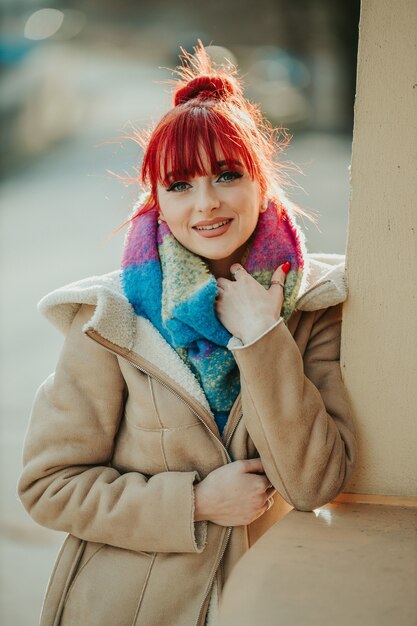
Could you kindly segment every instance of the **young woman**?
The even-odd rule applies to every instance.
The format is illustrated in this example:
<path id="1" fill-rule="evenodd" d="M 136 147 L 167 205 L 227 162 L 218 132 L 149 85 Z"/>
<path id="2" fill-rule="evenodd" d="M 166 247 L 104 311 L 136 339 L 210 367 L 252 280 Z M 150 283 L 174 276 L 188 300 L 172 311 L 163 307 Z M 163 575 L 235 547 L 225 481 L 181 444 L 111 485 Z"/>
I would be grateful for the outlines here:
<path id="1" fill-rule="evenodd" d="M 349 479 L 356 450 L 348 400 L 340 374 L 339 355 L 342 303 L 346 297 L 341 258 L 316 259 L 306 253 L 302 235 L 279 186 L 279 169 L 273 162 L 274 139 L 257 108 L 244 99 L 234 71 L 213 67 L 202 45 L 193 58 L 187 57 L 174 93 L 174 106 L 156 126 L 146 145 L 141 173 L 146 193 L 130 220 L 120 271 L 70 284 L 44 297 L 39 309 L 67 335 L 56 372 L 45 381 L 37 395 L 25 444 L 24 469 L 19 485 L 20 498 L 36 522 L 68 533 L 50 580 L 40 624 L 70 626 L 199 626 L 215 622 L 218 596 L 234 564 L 258 537 L 292 507 L 308 511 L 335 498 Z"/>

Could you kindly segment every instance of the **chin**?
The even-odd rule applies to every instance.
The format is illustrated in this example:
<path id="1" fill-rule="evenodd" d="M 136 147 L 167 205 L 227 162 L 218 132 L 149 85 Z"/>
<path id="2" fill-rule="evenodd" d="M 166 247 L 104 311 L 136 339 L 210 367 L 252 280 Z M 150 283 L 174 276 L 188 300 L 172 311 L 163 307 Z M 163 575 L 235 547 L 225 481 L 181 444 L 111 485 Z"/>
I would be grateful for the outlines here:
<path id="1" fill-rule="evenodd" d="M 237 248 L 224 248 L 217 251 L 213 251 L 205 250 L 195 251 L 195 253 L 204 258 L 208 260 L 219 260 L 226 259 L 233 255 Z"/>
<path id="2" fill-rule="evenodd" d="M 201 251 L 198 255 L 211 260 L 220 260 L 229 257 L 231 253 L 227 252 L 229 251 L 220 251 L 217 253 L 212 253 L 205 251 Z"/>

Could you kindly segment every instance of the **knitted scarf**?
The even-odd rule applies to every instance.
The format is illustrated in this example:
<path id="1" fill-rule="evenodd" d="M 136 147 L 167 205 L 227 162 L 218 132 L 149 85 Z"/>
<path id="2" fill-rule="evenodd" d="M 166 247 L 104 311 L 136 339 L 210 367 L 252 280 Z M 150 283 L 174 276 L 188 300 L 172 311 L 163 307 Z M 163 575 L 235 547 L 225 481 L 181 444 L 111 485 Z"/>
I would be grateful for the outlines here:
<path id="1" fill-rule="evenodd" d="M 215 300 L 218 290 L 216 280 L 201 257 L 187 249 L 175 239 L 166 223 L 157 224 L 158 212 L 155 208 L 133 219 L 126 236 L 122 262 L 122 286 L 125 294 L 137 314 L 147 318 L 175 350 L 192 371 L 202 386 L 220 430 L 224 428 L 230 410 L 240 390 L 239 372 L 233 354 L 226 348 L 231 335 L 217 318 L 215 310 Z M 282 205 L 279 217 L 275 203 L 270 201 L 266 211 L 260 214 L 257 226 L 251 238 L 241 263 L 250 274 L 265 288 L 269 287 L 272 275 L 278 266 L 288 260 L 292 263 L 286 278 L 281 314 L 286 322 L 293 312 L 302 279 L 304 263 L 302 236 L 286 210 Z"/>

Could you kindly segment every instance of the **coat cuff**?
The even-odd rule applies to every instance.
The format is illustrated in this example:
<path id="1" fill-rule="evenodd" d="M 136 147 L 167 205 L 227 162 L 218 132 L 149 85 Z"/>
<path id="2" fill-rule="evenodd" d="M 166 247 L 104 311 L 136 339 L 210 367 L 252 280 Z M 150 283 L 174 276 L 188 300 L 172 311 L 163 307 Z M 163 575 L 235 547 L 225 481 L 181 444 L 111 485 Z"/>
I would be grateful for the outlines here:
<path id="1" fill-rule="evenodd" d="M 242 340 L 237 337 L 233 336 L 229 341 L 227 345 L 227 348 L 232 351 L 237 350 L 241 350 L 250 346 L 251 346 L 261 339 L 282 322 L 284 321 L 284 317 L 280 317 L 275 323 L 266 330 L 259 336 L 250 342 L 246 344 L 243 343 Z"/>
<path id="2" fill-rule="evenodd" d="M 159 550 L 165 552 L 173 552 L 200 553 L 204 550 L 207 540 L 207 521 L 194 522 L 195 506 L 195 494 L 194 485 L 201 480 L 197 472 L 177 472 L 172 471 L 154 475 L 149 480 L 148 485 L 156 489 L 155 493 L 159 492 L 160 502 L 164 504 L 160 511 L 160 519 L 154 522 L 155 535 L 155 544 L 160 543 Z M 159 531 L 164 538 L 158 541 Z"/>

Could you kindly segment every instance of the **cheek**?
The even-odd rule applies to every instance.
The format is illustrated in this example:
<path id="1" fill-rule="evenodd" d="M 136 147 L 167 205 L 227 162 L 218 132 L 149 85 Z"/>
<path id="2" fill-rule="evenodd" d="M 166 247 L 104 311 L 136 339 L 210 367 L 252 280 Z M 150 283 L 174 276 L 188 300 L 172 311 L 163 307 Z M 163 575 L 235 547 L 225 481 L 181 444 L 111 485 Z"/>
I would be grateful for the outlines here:
<path id="1" fill-rule="evenodd" d="M 162 193 L 157 195 L 157 205 L 159 209 L 159 213 L 162 219 L 167 223 L 169 227 L 172 232 L 176 231 L 180 226 L 182 221 L 181 212 L 181 207 L 176 206 L 175 200 L 166 195 Z"/>
<path id="2" fill-rule="evenodd" d="M 259 210 L 261 206 L 261 196 L 260 189 L 258 184 L 253 182 L 245 190 L 245 205 L 250 212 L 256 215 L 259 215 Z"/>
<path id="3" fill-rule="evenodd" d="M 166 207 L 162 206 L 160 209 L 161 218 L 165 221 L 175 238 L 179 241 L 184 244 L 187 240 L 189 233 L 187 226 L 189 222 L 185 213 L 180 207 Z"/>
<path id="4" fill-rule="evenodd" d="M 257 189 L 250 192 L 247 196 L 245 205 L 246 207 L 246 216 L 248 224 L 256 225 L 258 221 L 261 209 L 260 195 Z"/>

